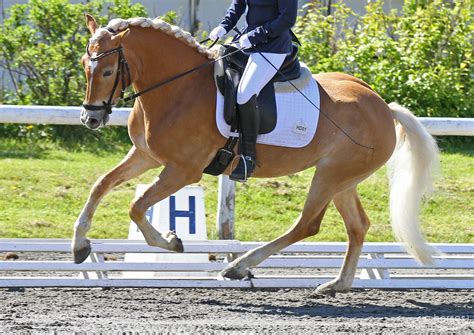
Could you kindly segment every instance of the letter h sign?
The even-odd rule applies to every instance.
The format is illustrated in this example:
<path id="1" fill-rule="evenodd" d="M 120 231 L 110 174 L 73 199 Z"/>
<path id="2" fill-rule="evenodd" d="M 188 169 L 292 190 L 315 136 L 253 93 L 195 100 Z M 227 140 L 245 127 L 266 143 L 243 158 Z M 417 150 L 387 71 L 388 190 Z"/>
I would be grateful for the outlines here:
<path id="1" fill-rule="evenodd" d="M 189 210 L 176 210 L 176 197 L 171 195 L 169 199 L 170 203 L 169 207 L 170 223 L 170 231 L 176 231 L 176 218 L 180 217 L 189 219 L 189 234 L 196 234 L 196 196 L 188 196 Z"/>
<path id="2" fill-rule="evenodd" d="M 202 188 L 198 186 L 186 186 L 186 187 L 148 209 L 146 216 L 150 223 L 160 232 L 175 231 L 182 240 L 207 240 L 207 235 L 205 211 L 204 198 L 204 192 Z M 143 236 L 135 224 L 131 222 L 129 234 L 129 239 L 143 239 Z M 142 194 L 147 185 L 138 185 L 137 190 L 137 194 Z"/>

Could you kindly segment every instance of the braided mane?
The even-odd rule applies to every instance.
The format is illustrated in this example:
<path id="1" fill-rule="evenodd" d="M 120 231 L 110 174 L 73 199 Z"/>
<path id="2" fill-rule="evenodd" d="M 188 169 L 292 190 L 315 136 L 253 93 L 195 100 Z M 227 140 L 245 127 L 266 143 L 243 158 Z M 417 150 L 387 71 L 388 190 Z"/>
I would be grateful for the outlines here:
<path id="1" fill-rule="evenodd" d="M 137 26 L 145 28 L 151 27 L 156 30 L 160 30 L 168 35 L 172 36 L 201 53 L 212 59 L 216 55 L 206 47 L 202 45 L 188 32 L 177 26 L 172 25 L 158 18 L 153 19 L 147 18 L 133 18 L 125 20 L 117 18 L 112 20 L 108 23 L 107 27 L 115 31 L 121 31 L 126 29 L 131 26 Z M 105 28 L 99 28 L 90 39 L 91 44 L 97 43 L 109 31 Z"/>

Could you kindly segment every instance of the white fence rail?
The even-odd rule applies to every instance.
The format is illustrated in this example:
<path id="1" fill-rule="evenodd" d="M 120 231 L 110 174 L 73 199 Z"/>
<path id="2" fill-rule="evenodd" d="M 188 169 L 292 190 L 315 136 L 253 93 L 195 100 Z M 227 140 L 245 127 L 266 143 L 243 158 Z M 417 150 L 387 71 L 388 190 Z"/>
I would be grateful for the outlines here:
<path id="1" fill-rule="evenodd" d="M 31 106 L 9 105 L 0 105 L 0 123 L 34 124 L 68 125 L 81 125 L 79 118 L 80 117 L 81 107 L 46 106 Z M 130 108 L 118 108 L 113 110 L 108 125 L 119 126 L 126 126 L 129 114 L 131 110 Z"/>
<path id="2" fill-rule="evenodd" d="M 133 253 L 168 253 L 168 251 L 146 245 L 143 241 L 117 240 L 94 240 L 92 244 L 92 262 L 75 264 L 70 261 L 55 261 L 0 261 L 0 287 L 170 287 L 247 288 L 251 287 L 272 288 L 316 287 L 334 277 L 335 270 L 341 266 L 347 243 L 298 243 L 287 248 L 266 260 L 254 270 L 254 279 L 238 281 L 217 280 L 217 273 L 227 265 L 225 256 L 229 254 L 240 254 L 263 244 L 258 242 L 220 241 L 190 242 L 185 243 L 185 253 L 211 253 L 217 261 L 201 263 L 147 263 L 125 262 L 116 254 Z M 455 288 L 474 289 L 474 244 L 433 244 L 443 255 L 436 258 L 434 265 L 424 267 L 408 256 L 397 243 L 366 243 L 358 264 L 360 274 L 354 281 L 354 288 Z M 58 253 L 70 253 L 70 240 L 20 239 L 0 239 L 0 252 L 14 252 L 22 259 L 25 252 L 32 253 L 48 254 L 50 258 L 58 258 Z M 154 272 L 159 276 L 138 279 L 123 274 L 127 272 L 137 273 L 141 271 Z M 206 274 L 199 277 L 189 277 L 186 273 Z M 106 254 L 114 254 L 116 260 L 107 260 Z M 333 275 L 324 275 L 325 271 L 320 269 L 332 271 Z M 81 273 L 84 278 L 78 278 Z M 179 275 L 173 274 L 177 270 Z"/>
<path id="3" fill-rule="evenodd" d="M 122 272 L 133 271 L 200 271 L 217 272 L 225 266 L 224 262 L 212 263 L 155 263 L 147 264 L 104 261 L 104 253 L 165 252 L 159 249 L 146 246 L 143 242 L 104 240 L 94 241 L 92 258 L 97 263 L 87 263 L 76 265 L 69 262 L 50 262 L 8 261 L 0 262 L 0 287 L 70 286 L 161 287 L 314 287 L 332 278 L 331 277 L 299 276 L 297 270 L 295 275 L 279 276 L 260 275 L 249 281 L 218 281 L 214 278 L 172 279 L 146 279 L 134 280 L 112 275 Z M 423 267 L 405 255 L 399 245 L 387 243 L 366 243 L 359 264 L 364 278 L 359 278 L 354 281 L 354 287 L 403 288 L 474 288 L 474 244 L 444 244 L 436 245 L 446 256 L 437 259 L 434 267 L 428 268 Z M 343 243 L 300 243 L 287 248 L 283 254 L 271 257 L 256 270 L 265 269 L 317 269 L 321 268 L 336 269 L 342 265 L 342 256 L 347 246 Z M 22 106 L 0 105 L 0 123 L 51 124 L 79 125 L 80 107 L 36 106 Z M 223 239 L 233 239 L 233 213 L 235 186 L 227 177 L 221 176 L 219 182 L 219 198 L 218 223 L 219 237 Z M 419 118 L 432 135 L 474 136 L 474 118 Z M 37 252 L 70 253 L 69 241 L 61 240 L 11 240 L 0 240 L 0 252 Z M 259 245 L 253 242 L 243 243 L 236 241 L 212 241 L 199 243 L 191 242 L 186 243 L 186 253 L 237 254 L 242 253 Z M 78 279 L 77 277 L 22 277 L 2 276 L 2 273 L 17 272 L 19 271 L 51 271 L 65 273 L 83 273 L 86 278 L 88 271 L 96 271 L 98 279 Z M 109 125 L 126 126 L 130 108 L 114 109 Z M 391 274 L 389 270 L 442 270 L 425 275 L 415 274 L 403 275 Z M 449 274 L 444 274 L 449 269 Z"/>
<path id="4" fill-rule="evenodd" d="M 46 124 L 80 125 L 79 118 L 81 107 L 39 106 L 0 105 L 0 123 Z M 432 118 L 420 117 L 419 119 L 427 128 L 432 135 L 472 136 L 474 136 L 474 118 Z M 128 116 L 130 112 L 130 108 L 116 108 L 112 113 L 109 125 L 123 126 L 127 125 Z"/>

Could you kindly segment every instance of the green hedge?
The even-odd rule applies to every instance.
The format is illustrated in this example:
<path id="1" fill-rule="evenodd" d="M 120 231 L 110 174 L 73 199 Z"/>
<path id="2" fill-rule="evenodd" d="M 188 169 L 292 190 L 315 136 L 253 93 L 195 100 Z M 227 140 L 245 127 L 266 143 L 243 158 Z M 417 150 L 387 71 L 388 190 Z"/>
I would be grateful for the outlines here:
<path id="1" fill-rule="evenodd" d="M 85 76 L 80 60 L 85 51 L 85 47 L 90 34 L 85 25 L 84 13 L 89 13 L 95 16 L 101 25 L 105 25 L 110 19 L 117 17 L 125 18 L 148 15 L 145 7 L 140 4 L 132 4 L 130 0 L 98 0 L 84 3 L 72 4 L 67 0 L 31 0 L 26 4 L 13 6 L 8 10 L 6 18 L 0 32 L 0 44 L 1 64 L 8 76 L 14 78 L 14 84 L 12 90 L 1 92 L 0 103 L 69 106 L 79 106 L 82 102 L 85 90 Z M 105 135 L 110 140 L 127 139 L 126 129 L 116 128 L 94 133 L 83 127 L 63 126 L 0 125 L 0 137 L 20 137 L 32 140 L 48 138 L 63 140 L 79 139 L 85 141 L 103 139 Z"/>
<path id="2" fill-rule="evenodd" d="M 474 24 L 472 18 L 472 4 L 468 1 L 454 1 L 450 3 L 439 1 L 412 2 L 407 0 L 401 13 L 394 10 L 388 13 L 383 12 L 383 2 L 379 1 L 367 4 L 365 15 L 357 15 L 344 4 L 332 5 L 332 15 L 327 16 L 327 9 L 313 4 L 308 6 L 306 14 L 298 22 L 296 29 L 303 43 L 300 55 L 315 72 L 339 71 L 349 73 L 366 81 L 389 102 L 396 101 L 415 111 L 420 116 L 474 117 L 474 69 L 472 61 L 474 34 Z"/>
<path id="3" fill-rule="evenodd" d="M 368 82 L 389 102 L 396 101 L 408 107 L 421 116 L 451 116 L 474 117 L 474 69 L 472 63 L 474 23 L 471 16 L 472 6 L 469 1 L 456 1 L 448 3 L 437 0 L 421 2 L 407 1 L 401 13 L 383 13 L 382 2 L 368 3 L 365 15 L 357 15 L 343 4 L 332 5 L 331 14 L 327 16 L 327 9 L 311 4 L 305 8 L 305 15 L 299 18 L 296 30 L 303 43 L 300 56 L 315 72 L 340 71 L 352 74 Z M 66 0 L 31 0 L 28 4 L 11 6 L 0 32 L 1 65 L 16 81 L 13 90 L 0 92 L 0 103 L 50 105 L 80 105 L 85 91 L 85 80 L 83 70 L 79 62 L 90 34 L 84 25 L 84 12 L 92 13 L 103 25 L 114 17 L 148 16 L 146 9 L 140 4 L 132 5 L 131 0 L 99 0 L 78 4 L 71 4 Z M 127 140 L 126 129 L 113 128 L 94 133 L 83 128 L 68 126 L 34 126 L 0 125 L 0 137 L 49 138 L 54 140 L 72 139 L 86 142 L 90 140 Z M 165 19 L 171 21 L 176 18 L 172 12 Z"/>

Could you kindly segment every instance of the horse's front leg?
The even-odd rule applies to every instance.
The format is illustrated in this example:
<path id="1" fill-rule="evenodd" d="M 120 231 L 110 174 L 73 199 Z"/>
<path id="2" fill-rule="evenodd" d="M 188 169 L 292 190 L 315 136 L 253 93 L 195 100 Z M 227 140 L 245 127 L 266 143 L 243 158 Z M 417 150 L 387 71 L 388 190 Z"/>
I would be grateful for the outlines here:
<path id="1" fill-rule="evenodd" d="M 74 235 L 72 243 L 72 247 L 73 259 L 75 263 L 82 263 L 88 256 L 91 250 L 90 241 L 86 238 L 86 234 L 90 229 L 92 218 L 97 207 L 102 198 L 114 187 L 141 174 L 150 168 L 159 167 L 159 163 L 151 159 L 145 154 L 133 146 L 123 160 L 114 168 L 98 179 L 93 186 L 91 190 L 87 201 L 74 225 Z"/>
<path id="2" fill-rule="evenodd" d="M 163 234 L 157 231 L 150 223 L 147 219 L 145 214 L 149 207 L 162 200 L 170 196 L 185 186 L 200 180 L 202 176 L 200 170 L 189 167 L 185 169 L 180 167 L 167 165 L 153 184 L 141 195 L 136 198 L 131 204 L 129 214 L 131 218 L 137 225 L 143 234 L 148 245 L 159 247 L 169 250 L 179 252 L 183 252 L 183 246 L 181 240 L 176 236 L 175 232 L 167 232 Z"/>

